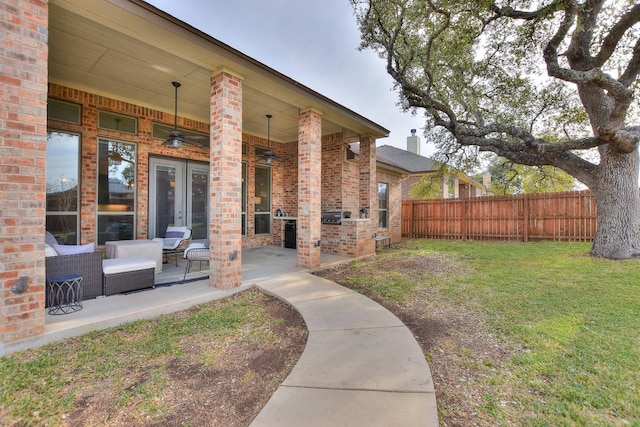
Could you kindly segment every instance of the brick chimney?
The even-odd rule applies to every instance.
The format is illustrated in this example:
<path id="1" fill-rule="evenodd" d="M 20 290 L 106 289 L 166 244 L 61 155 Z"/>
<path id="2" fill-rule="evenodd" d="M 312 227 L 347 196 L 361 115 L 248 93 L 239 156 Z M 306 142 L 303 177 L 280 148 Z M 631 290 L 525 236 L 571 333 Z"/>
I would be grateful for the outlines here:
<path id="1" fill-rule="evenodd" d="M 490 173 L 489 172 L 485 172 L 482 176 L 483 184 L 486 190 L 486 195 L 491 194 L 491 184 L 492 178 Z"/>

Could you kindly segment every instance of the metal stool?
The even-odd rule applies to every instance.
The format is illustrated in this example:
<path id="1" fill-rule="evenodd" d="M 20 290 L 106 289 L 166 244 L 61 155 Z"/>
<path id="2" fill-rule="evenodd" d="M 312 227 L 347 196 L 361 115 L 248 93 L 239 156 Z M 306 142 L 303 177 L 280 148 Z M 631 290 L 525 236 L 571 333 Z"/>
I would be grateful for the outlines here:
<path id="1" fill-rule="evenodd" d="M 51 277 L 47 283 L 49 293 L 47 294 L 49 309 L 48 313 L 53 315 L 66 314 L 78 311 L 82 309 L 83 291 L 82 283 L 83 279 L 82 275 L 73 274 L 69 275 Z"/>
<path id="2" fill-rule="evenodd" d="M 377 236 L 376 238 L 375 236 L 376 248 L 375 247 L 377 253 L 379 246 L 379 245 L 384 248 L 391 248 L 391 246 L 390 237 L 382 236 Z"/>

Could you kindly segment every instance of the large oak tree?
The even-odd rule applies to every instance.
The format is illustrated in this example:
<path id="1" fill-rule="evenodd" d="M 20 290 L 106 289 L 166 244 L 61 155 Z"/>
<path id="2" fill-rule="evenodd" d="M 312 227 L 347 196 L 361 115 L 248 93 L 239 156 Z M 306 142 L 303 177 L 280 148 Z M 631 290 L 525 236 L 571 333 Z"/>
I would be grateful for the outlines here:
<path id="1" fill-rule="evenodd" d="M 552 166 L 562 169 L 583 183 L 593 192 L 597 205 L 597 231 L 591 253 L 616 260 L 640 256 L 640 201 L 638 185 L 640 128 L 635 95 L 640 71 L 640 5 L 634 0 L 551 0 L 494 2 L 486 0 L 351 0 L 362 35 L 361 49 L 371 48 L 386 60 L 387 70 L 396 82 L 403 109 L 425 111 L 429 121 L 428 126 L 443 131 L 453 138 L 441 138 L 438 147 L 441 152 L 469 152 L 469 147 L 494 153 L 518 164 L 533 166 Z"/>

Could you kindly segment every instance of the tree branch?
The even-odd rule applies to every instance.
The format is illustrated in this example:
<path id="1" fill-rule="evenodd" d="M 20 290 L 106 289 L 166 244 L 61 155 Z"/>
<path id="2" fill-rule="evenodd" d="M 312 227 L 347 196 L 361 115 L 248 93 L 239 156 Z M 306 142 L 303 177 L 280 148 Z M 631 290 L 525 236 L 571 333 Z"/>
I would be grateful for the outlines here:
<path id="1" fill-rule="evenodd" d="M 565 81 L 577 84 L 587 84 L 592 83 L 604 90 L 608 91 L 614 97 L 621 100 L 631 98 L 632 94 L 625 85 L 608 75 L 598 68 L 587 67 L 580 61 L 593 62 L 583 58 L 584 47 L 575 46 L 580 43 L 580 39 L 589 38 L 585 35 L 574 35 L 571 44 L 570 66 L 579 68 L 578 70 L 565 68 L 561 67 L 558 61 L 558 48 L 572 27 L 574 23 L 577 12 L 576 7 L 568 7 L 565 11 L 565 15 L 561 24 L 554 35 L 544 48 L 543 56 L 547 66 L 548 75 Z M 582 20 L 587 20 L 592 18 L 582 18 Z M 581 68 L 587 68 L 584 72 Z"/>
<path id="2" fill-rule="evenodd" d="M 480 148 L 481 151 L 490 151 L 515 163 L 530 166 L 542 166 L 547 165 L 557 167 L 565 171 L 588 186 L 592 184 L 593 180 L 593 176 L 598 168 L 598 166 L 572 153 L 565 152 L 561 153 L 556 153 L 552 156 L 545 153 L 535 154 L 513 151 L 501 145 L 496 146 Z"/>
<path id="3" fill-rule="evenodd" d="M 632 57 L 629 62 L 626 69 L 620 77 L 619 80 L 625 87 L 629 87 L 637 78 L 640 73 L 640 40 L 639 38 L 634 47 Z"/>
<path id="4" fill-rule="evenodd" d="M 567 55 L 571 68 L 583 71 L 588 70 L 595 67 L 595 61 L 590 52 L 591 44 L 593 37 L 593 32 L 596 25 L 597 19 L 605 0 L 587 0 L 581 7 L 575 6 L 577 19 L 576 26 L 572 35 L 570 44 L 567 50 Z"/>
<path id="5" fill-rule="evenodd" d="M 640 4 L 631 8 L 631 10 L 622 16 L 620 20 L 613 25 L 606 36 L 603 40 L 600 50 L 595 57 L 595 66 L 600 67 L 609 59 L 615 50 L 618 44 L 626 32 L 628 30 L 640 21 Z"/>
<path id="6" fill-rule="evenodd" d="M 603 143 L 602 138 L 598 136 L 570 140 L 559 143 L 552 143 L 543 139 L 535 138 L 533 134 L 522 129 L 516 126 L 498 123 L 494 123 L 486 126 L 473 128 L 469 127 L 456 127 L 454 135 L 458 138 L 462 138 L 469 137 L 474 139 L 474 144 L 482 146 L 482 138 L 492 134 L 505 134 L 518 140 L 522 141 L 522 144 L 515 143 L 493 138 L 491 143 L 492 147 L 497 141 L 501 141 L 501 145 L 508 146 L 512 149 L 522 150 L 533 153 L 538 152 L 564 152 L 574 150 L 585 150 L 597 147 Z"/>
<path id="7" fill-rule="evenodd" d="M 509 6 L 504 7 L 500 7 L 493 3 L 490 5 L 491 11 L 495 13 L 499 17 L 504 17 L 522 20 L 534 20 L 547 16 L 563 9 L 563 5 L 564 1 L 560 0 L 553 2 L 546 6 L 534 11 L 525 11 L 517 10 Z"/>

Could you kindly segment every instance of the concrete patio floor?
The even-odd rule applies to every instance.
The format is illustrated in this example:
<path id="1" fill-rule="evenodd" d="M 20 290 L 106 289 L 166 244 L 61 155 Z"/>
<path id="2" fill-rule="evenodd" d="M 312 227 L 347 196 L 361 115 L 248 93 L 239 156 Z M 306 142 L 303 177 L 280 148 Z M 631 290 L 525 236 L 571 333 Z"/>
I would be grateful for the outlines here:
<path id="1" fill-rule="evenodd" d="M 242 255 L 242 286 L 228 290 L 221 290 L 210 286 L 208 275 L 209 264 L 196 262 L 192 264 L 190 271 L 183 282 L 186 261 L 179 255 L 177 268 L 172 257 L 163 266 L 163 272 L 155 276 L 155 288 L 129 293 L 96 298 L 83 301 L 83 308 L 79 311 L 64 315 L 55 315 L 45 314 L 45 331 L 41 336 L 9 345 L 0 351 L 0 355 L 33 347 L 98 330 L 104 329 L 140 319 L 152 318 L 161 315 L 180 311 L 198 304 L 225 297 L 266 280 L 278 277 L 283 274 L 306 270 L 297 266 L 297 250 L 271 246 L 258 248 L 244 249 Z M 349 260 L 347 257 L 322 254 L 322 265 L 325 266 Z"/>

